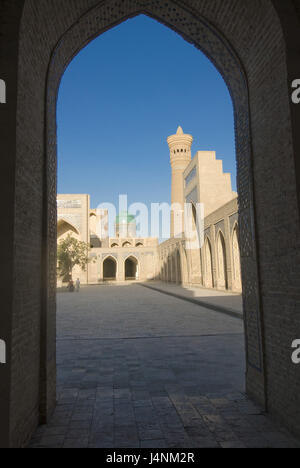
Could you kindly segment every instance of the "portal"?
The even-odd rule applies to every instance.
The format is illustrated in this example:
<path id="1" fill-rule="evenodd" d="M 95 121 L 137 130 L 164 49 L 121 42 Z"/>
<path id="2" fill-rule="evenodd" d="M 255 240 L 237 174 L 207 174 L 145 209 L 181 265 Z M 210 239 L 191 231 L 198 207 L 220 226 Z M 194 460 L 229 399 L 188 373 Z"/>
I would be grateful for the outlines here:
<path id="1" fill-rule="evenodd" d="M 103 279 L 106 281 L 111 281 L 116 280 L 117 269 L 117 265 L 116 260 L 111 257 L 110 257 L 106 259 L 103 264 Z"/>
<path id="2" fill-rule="evenodd" d="M 138 264 L 137 260 L 133 257 L 131 257 L 127 259 L 125 263 L 125 280 L 137 280 L 138 278 Z"/>

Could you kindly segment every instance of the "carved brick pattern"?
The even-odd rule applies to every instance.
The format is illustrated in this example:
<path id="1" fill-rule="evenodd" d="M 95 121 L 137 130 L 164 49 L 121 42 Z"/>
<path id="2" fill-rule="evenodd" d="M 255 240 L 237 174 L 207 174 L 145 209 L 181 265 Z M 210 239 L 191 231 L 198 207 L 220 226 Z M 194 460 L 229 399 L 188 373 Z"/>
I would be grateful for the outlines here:
<path id="1" fill-rule="evenodd" d="M 253 241 L 251 229 L 251 222 L 249 218 L 249 210 L 247 210 L 239 213 L 239 223 L 240 243 L 241 257 L 245 258 L 246 257 L 252 257 L 253 255 Z"/>

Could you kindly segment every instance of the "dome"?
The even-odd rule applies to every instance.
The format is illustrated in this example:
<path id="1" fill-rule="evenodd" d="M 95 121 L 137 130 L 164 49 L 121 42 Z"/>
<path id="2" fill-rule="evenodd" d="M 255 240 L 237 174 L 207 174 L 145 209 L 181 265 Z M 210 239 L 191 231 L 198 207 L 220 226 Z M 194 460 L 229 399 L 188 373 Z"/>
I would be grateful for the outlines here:
<path id="1" fill-rule="evenodd" d="M 131 223 L 135 221 L 135 216 L 130 214 L 127 212 L 121 212 L 116 218 L 116 224 L 122 224 L 126 223 L 127 224 Z"/>

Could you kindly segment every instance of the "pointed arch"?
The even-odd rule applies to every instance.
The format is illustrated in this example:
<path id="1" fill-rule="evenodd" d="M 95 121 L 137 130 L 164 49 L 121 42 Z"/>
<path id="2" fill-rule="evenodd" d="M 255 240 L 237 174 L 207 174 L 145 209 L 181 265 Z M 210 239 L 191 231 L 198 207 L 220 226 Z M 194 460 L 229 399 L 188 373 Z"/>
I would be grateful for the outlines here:
<path id="1" fill-rule="evenodd" d="M 178 248 L 176 251 L 176 280 L 177 284 L 182 284 L 182 266 L 180 250 Z"/>
<path id="2" fill-rule="evenodd" d="M 116 258 L 110 255 L 108 255 L 103 261 L 103 280 L 106 281 L 113 281 L 117 279 L 117 272 L 118 266 Z"/>
<path id="3" fill-rule="evenodd" d="M 176 253 L 174 250 L 171 255 L 171 276 L 170 281 L 176 283 L 177 281 L 177 274 L 176 257 Z"/>
<path id="4" fill-rule="evenodd" d="M 205 254 L 205 272 L 204 283 L 205 287 L 209 288 L 213 288 L 214 286 L 213 270 L 212 251 L 211 242 L 208 236 L 207 235 L 205 242 L 204 248 Z"/>
<path id="5" fill-rule="evenodd" d="M 206 53 L 221 72 L 229 87 L 235 106 L 237 150 L 239 171 L 242 238 L 241 248 L 243 260 L 243 270 L 251 282 L 245 303 L 245 313 L 247 340 L 247 381 L 252 395 L 262 403 L 269 391 L 264 385 L 264 371 L 262 349 L 269 351 L 261 324 L 273 311 L 267 300 L 262 303 L 256 245 L 256 222 L 261 229 L 263 241 L 268 241 L 264 216 L 274 206 L 274 199 L 270 196 L 261 207 L 261 216 L 257 217 L 253 204 L 253 183 L 258 185 L 257 190 L 261 190 L 264 174 L 259 175 L 259 170 L 251 159 L 263 158 L 266 163 L 274 149 L 266 143 L 272 121 L 272 110 L 271 99 L 266 99 L 262 105 L 255 92 L 255 80 L 247 79 L 255 75 L 264 78 L 266 87 L 270 87 L 276 75 L 276 89 L 283 89 L 280 101 L 289 104 L 285 86 L 279 84 L 285 80 L 286 73 L 275 73 L 269 78 L 264 74 L 268 71 L 263 54 L 271 61 L 278 50 L 288 59 L 288 46 L 283 37 L 273 5 L 274 1 L 257 2 L 257 14 L 253 15 L 253 2 L 236 2 L 235 8 L 228 2 L 211 1 L 187 2 L 171 1 L 162 6 L 162 2 L 125 1 L 117 2 L 109 9 L 106 2 L 100 2 L 93 8 L 85 1 L 78 0 L 78 8 L 66 5 L 63 15 L 53 2 L 42 2 L 37 15 L 33 14 L 32 1 L 26 0 L 20 32 L 20 41 L 13 46 L 13 52 L 19 55 L 23 67 L 19 67 L 18 82 L 24 83 L 24 77 L 30 76 L 31 62 L 27 45 L 31 44 L 32 58 L 38 55 L 35 49 L 43 52 L 39 43 L 29 42 L 33 24 L 38 34 L 44 30 L 50 16 L 57 25 L 45 37 L 45 59 L 53 51 L 50 63 L 38 69 L 34 80 L 27 80 L 27 93 L 19 92 L 17 135 L 25 141 L 27 151 L 19 150 L 18 144 L 16 155 L 22 154 L 21 170 L 16 172 L 18 195 L 23 193 L 22 173 L 30 167 L 35 148 L 45 148 L 45 152 L 37 151 L 38 162 L 44 162 L 41 158 L 45 156 L 45 173 L 43 209 L 40 216 L 44 216 L 44 226 L 47 242 L 43 259 L 45 265 L 49 265 L 49 275 L 42 272 L 44 296 L 42 310 L 48 313 L 42 335 L 48 338 L 42 342 L 42 356 L 36 355 L 35 362 L 41 360 L 42 375 L 51 376 L 40 381 L 42 401 L 38 402 L 34 395 L 39 393 L 33 385 L 31 394 L 36 408 L 41 408 L 42 420 L 52 413 L 55 400 L 54 390 L 55 360 L 55 321 L 53 317 L 55 313 L 55 251 L 56 245 L 55 214 L 56 127 L 55 123 L 56 91 L 63 71 L 73 56 L 95 36 L 126 19 L 143 12 L 169 26 Z M 247 53 L 250 37 L 259 37 L 260 50 L 254 58 Z M 41 204 L 41 191 L 36 189 L 24 204 L 25 208 Z M 48 80 L 50 91 L 46 92 L 48 106 L 36 105 L 37 100 L 28 100 L 26 95 L 44 96 Z M 293 154 L 292 137 L 293 128 L 289 123 L 283 142 L 289 150 L 288 154 Z M 268 116 L 259 128 L 250 125 L 249 111 L 251 107 L 252 121 L 257 121 L 262 114 Z M 18 211 L 20 229 L 25 230 L 22 216 L 28 217 L 29 209 Z M 284 255 L 277 268 L 279 281 L 286 262 Z M 287 177 L 280 177 L 283 165 L 274 170 L 274 178 L 285 181 Z M 37 128 L 35 140 L 26 129 L 26 125 L 33 126 Z M 36 212 L 32 220 L 38 228 L 42 224 Z M 289 105 L 281 106 L 284 116 L 290 113 Z M 37 177 L 42 177 L 41 165 L 36 165 Z M 40 251 L 39 243 L 33 238 L 32 247 Z M 271 408 L 275 408 L 276 402 L 270 391 Z M 214 14 L 222 2 L 222 16 Z M 275 135 L 279 125 L 277 121 L 272 128 Z M 267 269 L 263 273 L 262 279 L 269 279 Z M 47 121 L 47 129 L 43 132 L 43 120 Z M 25 118 L 28 113 L 32 116 L 32 123 Z M 282 413 L 283 420 L 288 418 L 289 412 Z M 293 187 L 289 198 L 294 202 Z M 250 143 L 253 135 L 257 145 Z M 283 71 L 288 70 L 285 59 Z M 18 10 L 24 2 L 18 2 Z M 4 33 L 4 45 L 8 41 Z M 14 21 L 19 22 L 19 13 Z M 37 421 L 38 416 L 35 411 L 34 416 Z M 25 415 L 30 414 L 31 406 Z M 288 163 L 285 170 L 290 171 Z M 249 236 L 245 239 L 249 227 Z M 50 356 L 46 362 L 44 356 Z M 239 28 L 232 27 L 239 24 Z"/>
<path id="6" fill-rule="evenodd" d="M 124 263 L 125 279 L 126 281 L 131 280 L 137 280 L 139 277 L 139 262 L 137 258 L 133 255 L 129 255 L 125 260 Z"/>
<path id="7" fill-rule="evenodd" d="M 226 247 L 225 242 L 225 238 L 223 233 L 220 228 L 217 234 L 217 240 L 216 245 L 217 249 L 217 285 L 219 289 L 228 289 L 228 283 L 227 264 Z"/>
<path id="8" fill-rule="evenodd" d="M 200 220 L 198 219 L 196 206 L 192 201 L 191 204 L 192 207 L 190 225 L 191 231 L 190 235 L 191 237 L 187 243 L 189 246 L 188 250 L 189 262 L 190 282 L 193 283 L 198 284 L 202 283 L 201 253 L 201 243 L 200 224 Z"/>
<path id="9" fill-rule="evenodd" d="M 66 219 L 62 218 L 60 218 L 57 223 L 57 237 L 58 241 L 62 236 L 64 236 L 69 233 L 74 234 L 77 236 L 80 236 L 80 232 L 79 231 L 71 222 Z"/>
<path id="10" fill-rule="evenodd" d="M 232 276 L 233 290 L 238 291 L 238 292 L 242 291 L 241 263 L 240 252 L 239 239 L 238 222 L 236 221 L 233 228 L 232 233 L 231 239 L 232 259 Z"/>
<path id="11" fill-rule="evenodd" d="M 133 245 L 128 241 L 127 241 L 123 243 L 122 246 L 123 248 L 130 247 Z"/>

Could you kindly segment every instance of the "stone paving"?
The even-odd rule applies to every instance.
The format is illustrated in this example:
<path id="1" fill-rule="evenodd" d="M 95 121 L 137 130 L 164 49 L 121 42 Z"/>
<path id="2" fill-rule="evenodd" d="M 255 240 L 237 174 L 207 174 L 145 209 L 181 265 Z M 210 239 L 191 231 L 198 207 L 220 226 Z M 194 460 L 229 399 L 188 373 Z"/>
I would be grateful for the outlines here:
<path id="1" fill-rule="evenodd" d="M 263 412 L 244 396 L 244 341 L 242 320 L 136 285 L 124 286 L 91 286 L 83 288 L 79 294 L 58 293 L 58 406 L 48 425 L 39 427 L 29 447 L 66 448 L 172 448 L 291 447 L 298 446 L 294 439 L 274 425 Z"/>

